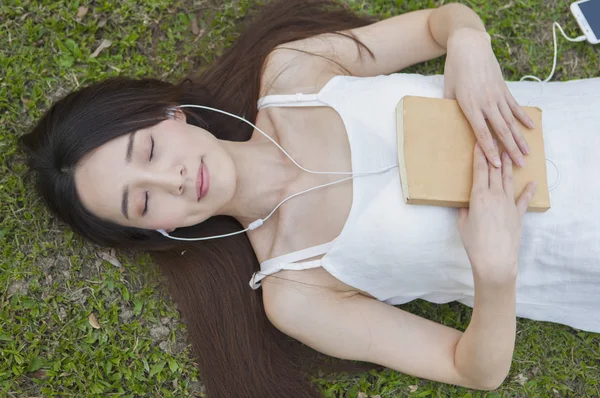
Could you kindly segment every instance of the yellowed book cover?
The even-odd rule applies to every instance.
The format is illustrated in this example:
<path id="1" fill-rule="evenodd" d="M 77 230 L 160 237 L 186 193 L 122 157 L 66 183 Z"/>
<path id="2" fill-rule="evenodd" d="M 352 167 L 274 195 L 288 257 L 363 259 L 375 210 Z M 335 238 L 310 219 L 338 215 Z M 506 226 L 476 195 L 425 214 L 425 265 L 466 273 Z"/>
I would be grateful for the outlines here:
<path id="1" fill-rule="evenodd" d="M 405 96 L 399 102 L 396 108 L 399 170 L 404 200 L 407 204 L 434 205 L 452 207 L 468 207 L 472 185 L 473 171 L 473 152 L 476 139 L 474 132 L 456 100 L 410 96 Z M 526 113 L 532 118 L 536 125 L 534 129 L 527 128 L 517 120 L 532 152 L 525 157 L 526 165 L 523 169 L 513 164 L 515 191 L 515 200 L 520 195 L 529 181 L 537 181 L 536 192 L 527 211 L 544 212 L 551 207 L 546 175 L 546 164 L 542 128 L 542 110 L 537 107 L 523 107 Z M 502 144 L 498 139 L 499 151 L 505 150 Z"/>

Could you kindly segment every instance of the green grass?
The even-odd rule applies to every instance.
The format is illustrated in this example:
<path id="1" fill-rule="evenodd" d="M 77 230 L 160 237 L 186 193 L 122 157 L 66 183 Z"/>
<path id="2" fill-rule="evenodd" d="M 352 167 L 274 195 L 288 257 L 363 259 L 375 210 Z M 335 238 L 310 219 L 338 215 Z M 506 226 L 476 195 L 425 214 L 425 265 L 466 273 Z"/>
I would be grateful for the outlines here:
<path id="1" fill-rule="evenodd" d="M 114 75 L 153 76 L 175 82 L 189 71 L 208 65 L 235 37 L 234 24 L 245 12 L 251 0 L 233 1 L 152 0 L 94 1 L 80 23 L 76 18 L 78 7 L 90 3 L 64 0 L 0 1 L 0 200 L 0 397 L 189 397 L 201 394 L 201 382 L 190 358 L 184 332 L 174 305 L 162 288 L 156 270 L 146 257 L 120 253 L 117 260 L 100 248 L 85 243 L 62 225 L 51 219 L 33 193 L 21 153 L 16 148 L 16 138 L 28 129 L 54 99 L 81 85 Z M 338 377 L 317 379 L 327 397 L 381 396 L 438 397 L 600 397 L 600 339 L 598 334 L 580 332 L 563 326 L 520 320 L 513 364 L 509 378 L 497 392 L 484 393 L 421 380 L 391 371 L 366 373 L 358 377 Z M 544 78 L 550 73 L 552 57 L 551 21 L 559 21 L 571 37 L 581 35 L 564 1 L 500 0 L 473 0 L 465 1 L 479 13 L 491 33 L 495 50 L 507 79 L 516 80 L 528 73 Z M 555 81 L 599 76 L 600 46 L 561 41 Z M 418 301 L 403 308 L 461 330 L 468 325 L 470 309 L 457 304 L 435 305 Z M 443 3 L 429 0 L 366 0 L 349 2 L 357 9 L 384 17 Z M 443 58 L 410 68 L 409 72 L 443 73 Z M 105 38 L 113 43 L 96 58 L 89 57 Z M 101 327 L 93 328 L 88 319 L 93 313 Z M 193 32 L 191 20 L 196 18 L 198 30 Z"/>

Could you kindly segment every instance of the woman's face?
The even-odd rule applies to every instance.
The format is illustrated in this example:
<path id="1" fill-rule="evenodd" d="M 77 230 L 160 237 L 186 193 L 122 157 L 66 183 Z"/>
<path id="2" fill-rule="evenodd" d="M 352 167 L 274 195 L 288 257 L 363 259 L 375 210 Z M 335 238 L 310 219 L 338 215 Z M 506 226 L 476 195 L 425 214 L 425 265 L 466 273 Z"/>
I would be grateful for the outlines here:
<path id="1" fill-rule="evenodd" d="M 216 214 L 231 198 L 235 190 L 235 166 L 229 154 L 215 137 L 205 130 L 186 123 L 184 114 L 178 110 L 175 119 L 167 119 L 152 127 L 116 138 L 99 147 L 84 157 L 79 163 L 75 172 L 75 181 L 79 197 L 85 207 L 98 217 L 121 225 L 149 229 L 173 229 L 197 224 Z"/>

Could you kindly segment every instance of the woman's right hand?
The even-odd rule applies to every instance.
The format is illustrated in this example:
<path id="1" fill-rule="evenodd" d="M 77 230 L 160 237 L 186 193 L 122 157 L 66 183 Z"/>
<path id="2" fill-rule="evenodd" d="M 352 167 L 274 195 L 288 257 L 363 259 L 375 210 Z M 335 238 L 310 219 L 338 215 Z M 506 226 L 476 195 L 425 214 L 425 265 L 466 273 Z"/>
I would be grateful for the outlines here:
<path id="1" fill-rule="evenodd" d="M 520 244 L 522 225 L 522 219 L 535 192 L 535 182 L 530 182 L 515 204 L 512 161 L 506 153 L 502 153 L 502 168 L 497 168 L 488 162 L 480 146 L 476 143 L 474 152 L 473 173 L 473 182 L 469 209 L 459 209 L 458 226 L 459 232 L 473 269 L 474 275 L 477 280 L 495 284 L 515 282 L 518 270 L 518 251 Z"/>

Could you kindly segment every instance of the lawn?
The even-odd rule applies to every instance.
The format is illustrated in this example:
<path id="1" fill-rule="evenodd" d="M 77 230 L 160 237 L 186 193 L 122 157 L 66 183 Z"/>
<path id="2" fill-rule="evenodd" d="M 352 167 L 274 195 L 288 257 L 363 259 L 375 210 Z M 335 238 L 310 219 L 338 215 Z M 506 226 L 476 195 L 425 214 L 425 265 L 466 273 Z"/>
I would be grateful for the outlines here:
<path id="1" fill-rule="evenodd" d="M 254 1 L 192 0 L 127 0 L 77 1 L 55 0 L 0 0 L 0 243 L 0 397 L 189 397 L 202 395 L 202 383 L 189 355 L 184 329 L 175 306 L 164 291 L 157 271 L 145 255 L 130 253 L 115 253 L 83 242 L 65 226 L 52 220 L 32 191 L 30 178 L 15 142 L 48 107 L 51 101 L 82 85 L 116 75 L 152 76 L 175 82 L 191 71 L 209 64 L 236 36 L 235 25 Z M 510 375 L 498 391 L 485 393 L 429 382 L 390 371 L 316 379 L 327 397 L 567 397 L 600 397 L 600 336 L 546 323 L 519 320 L 516 349 Z M 559 21 L 572 38 L 581 34 L 564 0 L 469 0 L 463 2 L 473 7 L 486 23 L 506 78 L 514 81 L 529 73 L 544 79 L 552 68 L 552 21 Z M 560 39 L 556 81 L 600 76 L 600 47 Z M 417 301 L 402 307 L 430 319 L 465 330 L 471 310 L 458 304 L 436 305 Z M 445 3 L 431 0 L 364 0 L 348 1 L 356 10 L 385 17 Z M 407 70 L 426 74 L 443 72 L 443 58 Z"/>

